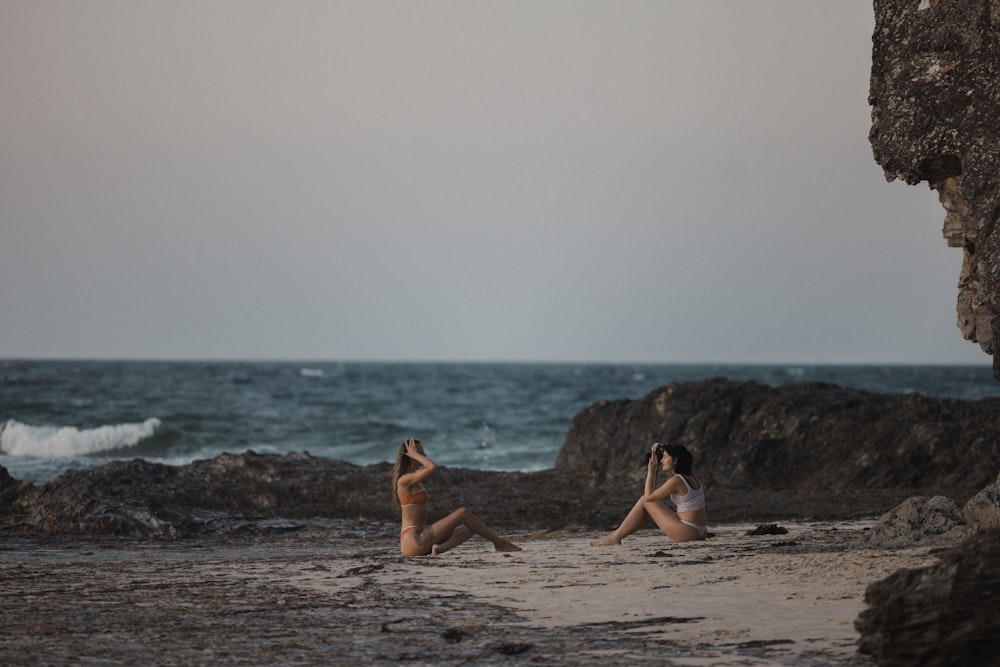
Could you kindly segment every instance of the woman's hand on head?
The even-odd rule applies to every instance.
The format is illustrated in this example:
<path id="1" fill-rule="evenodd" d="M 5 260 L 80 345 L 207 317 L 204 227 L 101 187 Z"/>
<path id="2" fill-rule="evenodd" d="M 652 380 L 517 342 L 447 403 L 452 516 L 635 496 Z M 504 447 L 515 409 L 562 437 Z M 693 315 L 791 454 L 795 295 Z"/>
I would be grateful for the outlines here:
<path id="1" fill-rule="evenodd" d="M 428 457 L 419 439 L 415 438 L 408 438 L 404 443 L 404 452 L 408 456 L 417 464 L 418 469 L 409 474 L 415 476 L 410 483 L 415 483 L 422 480 L 431 474 L 437 469 L 437 465 Z"/>
<path id="2" fill-rule="evenodd" d="M 405 443 L 405 450 L 407 455 L 411 455 L 415 453 L 419 454 L 417 447 L 417 443 L 418 441 L 414 438 L 408 438 Z"/>

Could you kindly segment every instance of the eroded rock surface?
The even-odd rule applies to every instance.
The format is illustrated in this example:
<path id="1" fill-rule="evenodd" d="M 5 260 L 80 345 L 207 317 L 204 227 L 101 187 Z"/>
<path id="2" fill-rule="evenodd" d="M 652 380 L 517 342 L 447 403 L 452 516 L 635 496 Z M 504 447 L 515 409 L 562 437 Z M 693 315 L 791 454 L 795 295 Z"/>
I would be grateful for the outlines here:
<path id="1" fill-rule="evenodd" d="M 992 528 L 1000 528 L 1000 474 L 995 482 L 983 489 L 968 501 L 963 510 L 964 519 L 972 530 L 984 530 Z"/>
<path id="2" fill-rule="evenodd" d="M 874 0 L 873 60 L 869 101 L 872 106 L 871 144 L 876 162 L 883 167 L 887 180 L 901 179 L 910 184 L 925 182 L 936 191 L 945 210 L 944 235 L 950 246 L 963 249 L 964 259 L 958 282 L 957 322 L 963 336 L 993 356 L 994 377 L 1000 376 L 1000 260 L 1000 77 L 1000 0 Z"/>
<path id="3" fill-rule="evenodd" d="M 813 519 L 821 520 L 878 516 L 914 495 L 945 495 L 961 505 L 995 479 L 1000 466 L 1000 398 L 970 402 L 917 396 L 886 396 L 824 384 L 787 385 L 780 388 L 718 380 L 664 386 L 637 400 L 598 402 L 575 418 L 554 469 L 531 472 L 504 472 L 442 468 L 427 482 L 432 520 L 465 505 L 499 531 L 613 529 L 642 492 L 645 465 L 641 456 L 655 439 L 686 444 L 696 454 L 696 470 L 705 482 L 711 523 Z M 0 529 L 25 532 L 93 534 L 162 538 L 298 530 L 309 518 L 346 519 L 360 524 L 397 521 L 390 499 L 391 464 L 360 466 L 307 454 L 265 455 L 246 452 L 174 467 L 136 459 L 70 472 L 42 486 L 16 481 L 0 468 Z"/>
<path id="4" fill-rule="evenodd" d="M 383 522 L 397 519 L 390 500 L 391 465 L 387 463 L 361 466 L 299 452 L 282 455 L 247 453 L 237 455 L 225 454 L 179 467 L 133 459 L 66 473 L 46 485 L 19 485 L 0 506 L 0 514 L 13 529 L 57 533 L 124 535 L 140 537 L 180 537 L 252 531 L 263 532 L 294 530 L 308 518 L 334 518 L 368 522 Z M 506 527 L 515 524 L 548 528 L 567 517 L 564 498 L 570 497 L 552 470 L 535 473 L 511 473 L 442 468 L 428 485 L 433 491 L 432 519 L 465 503 L 481 509 L 479 513 Z"/>
<path id="5" fill-rule="evenodd" d="M 1000 528 L 977 533 L 958 547 L 943 553 L 940 563 L 928 568 L 900 570 L 887 578 L 870 585 L 866 592 L 865 601 L 869 608 L 860 614 L 854 626 L 860 633 L 859 650 L 872 656 L 880 667 L 900 667 L 916 665 L 935 667 L 996 664 L 1000 648 L 1000 616 L 996 611 L 1000 606 Z"/>
<path id="6" fill-rule="evenodd" d="M 846 506 L 859 491 L 876 507 L 887 493 L 898 498 L 870 515 L 877 515 L 911 495 L 944 495 L 961 504 L 995 479 L 1000 465 L 1000 399 L 991 398 L 973 402 L 908 395 L 884 395 L 822 383 L 805 383 L 774 387 L 753 383 L 718 379 L 692 383 L 671 383 L 637 400 L 601 401 L 576 415 L 555 466 L 599 485 L 629 477 L 642 477 L 646 471 L 641 457 L 654 440 L 683 443 L 695 455 L 695 470 L 705 480 L 708 492 L 717 487 L 750 490 L 761 497 L 771 492 L 801 498 L 812 494 L 839 493 Z M 900 491 L 912 492 L 899 499 Z"/>
<path id="7" fill-rule="evenodd" d="M 943 496 L 925 497 L 916 495 L 882 516 L 872 528 L 863 535 L 862 543 L 878 548 L 904 548 L 916 545 L 938 545 L 953 546 L 969 535 L 971 528 L 964 522 L 962 511 L 954 500 Z"/>

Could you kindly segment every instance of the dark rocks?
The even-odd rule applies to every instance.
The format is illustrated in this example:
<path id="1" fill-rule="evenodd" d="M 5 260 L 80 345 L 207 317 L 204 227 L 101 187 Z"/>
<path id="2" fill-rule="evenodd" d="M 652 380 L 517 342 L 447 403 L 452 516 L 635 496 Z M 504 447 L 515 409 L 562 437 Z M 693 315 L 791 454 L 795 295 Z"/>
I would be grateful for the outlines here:
<path id="1" fill-rule="evenodd" d="M 944 553 L 937 565 L 921 570 L 902 570 L 868 587 L 865 597 L 868 608 L 859 615 L 855 625 L 860 635 L 859 650 L 873 657 L 880 667 L 995 665 L 1000 654 L 1000 577 L 1000 528 L 979 532 L 959 546 Z"/>
<path id="2" fill-rule="evenodd" d="M 919 395 L 882 395 L 819 382 L 770 387 L 754 383 L 714 379 L 695 383 L 671 384 L 655 390 L 642 399 L 596 402 L 574 418 L 555 467 L 597 486 L 643 478 L 645 471 L 642 457 L 653 441 L 668 441 L 686 445 L 695 456 L 695 470 L 705 482 L 709 497 L 746 490 L 761 502 L 770 502 L 768 494 L 798 498 L 839 493 L 844 510 L 877 515 L 911 495 L 944 495 L 964 501 L 994 479 L 1000 466 L 1000 398 L 972 402 L 929 398 Z"/>
<path id="3" fill-rule="evenodd" d="M 753 529 L 744 533 L 748 536 L 777 535 L 783 535 L 788 533 L 787 529 L 777 524 L 762 524 L 757 526 Z"/>
<path id="4" fill-rule="evenodd" d="M 664 386 L 641 399 L 599 402 L 576 416 L 554 469 L 527 473 L 441 468 L 429 481 L 431 520 L 464 505 L 502 532 L 614 528 L 642 492 L 643 456 L 654 439 L 686 444 L 696 455 L 696 471 L 705 480 L 710 522 L 842 519 L 880 515 L 913 495 L 944 495 L 961 503 L 993 481 L 1000 467 L 1000 424 L 996 421 L 1000 399 L 967 402 L 918 396 L 886 396 L 824 384 L 773 386 L 717 380 Z M 360 466 L 301 453 L 264 455 L 248 452 L 241 455 L 227 454 L 177 467 L 135 459 L 67 473 L 43 486 L 19 482 L 0 470 L 0 528 L 11 530 L 167 538 L 254 531 L 293 530 L 309 518 L 346 519 L 364 525 L 398 521 L 390 500 L 391 464 Z"/>
<path id="5" fill-rule="evenodd" d="M 390 499 L 391 464 L 386 463 L 364 466 L 298 453 L 263 455 L 249 451 L 241 455 L 226 454 L 182 466 L 163 465 L 138 459 L 114 462 L 88 469 L 71 471 L 44 485 L 19 484 L 0 467 L 0 515 L 11 530 L 166 538 L 253 531 L 274 531 L 276 518 L 293 521 L 311 518 L 349 519 L 363 524 L 398 521 Z M 547 529 L 583 527 L 596 514 L 580 506 L 597 503 L 596 498 L 572 494 L 571 480 L 553 471 L 513 473 L 441 468 L 427 486 L 432 492 L 431 519 L 465 504 L 498 528 Z M 610 512 L 620 513 L 620 504 L 616 504 Z M 601 522 L 612 519 L 597 512 Z"/>
<path id="6" fill-rule="evenodd" d="M 865 598 L 869 608 L 860 615 L 855 625 L 861 636 L 859 650 L 872 656 L 883 667 L 918 665 L 931 667 L 999 664 L 997 657 L 1000 646 L 1000 617 L 995 613 L 1000 599 L 1000 529 L 993 523 L 997 513 L 997 484 L 993 484 L 969 501 L 963 511 L 948 497 L 912 498 L 883 516 L 872 530 L 863 536 L 862 544 L 884 548 L 899 548 L 917 545 L 953 544 L 964 535 L 972 535 L 958 546 L 944 553 L 939 564 L 919 570 L 901 570 L 868 588 Z"/>
<path id="7" fill-rule="evenodd" d="M 522 643 L 502 642 L 496 646 L 496 651 L 501 654 L 507 656 L 514 656 L 524 654 L 532 648 L 532 644 L 528 643 Z"/>
<path id="8" fill-rule="evenodd" d="M 442 638 L 450 642 L 459 642 L 467 638 L 467 633 L 460 628 L 449 628 L 441 633 Z"/>
<path id="9" fill-rule="evenodd" d="M 150 537 L 168 537 L 243 529 L 249 520 L 261 518 L 344 515 L 363 519 L 369 514 L 365 509 L 373 504 L 369 487 L 372 476 L 386 477 L 386 466 L 359 474 L 362 468 L 340 461 L 333 461 L 296 453 L 283 456 L 263 456 L 250 452 L 237 457 L 228 454 L 178 467 L 137 460 L 114 462 L 89 469 L 69 471 L 48 484 L 26 488 L 7 505 L 7 511 L 25 524 L 43 532 L 90 533 Z"/>
<path id="10" fill-rule="evenodd" d="M 3 516 L 5 512 L 18 497 L 30 490 L 34 486 L 29 482 L 21 481 L 13 478 L 6 469 L 0 466 L 0 516 Z"/>
<path id="11" fill-rule="evenodd" d="M 363 519 L 373 514 L 384 517 L 389 507 L 387 495 L 383 500 L 385 510 L 379 514 L 370 492 L 372 478 L 387 479 L 386 465 L 359 474 L 362 468 L 340 461 L 334 461 L 297 453 L 280 456 L 261 456 L 249 451 L 240 457 L 227 454 L 179 467 L 147 462 L 139 459 L 114 462 L 90 469 L 70 471 L 47 484 L 28 488 L 9 504 L 9 510 L 30 526 L 46 532 L 92 533 L 153 537 L 167 537 L 225 531 L 244 527 L 248 519 L 269 517 L 346 516 Z"/>
<path id="12" fill-rule="evenodd" d="M 883 167 L 887 180 L 901 179 L 912 185 L 925 180 L 938 194 L 945 211 L 944 235 L 950 246 L 964 249 L 957 304 L 958 324 L 964 338 L 978 343 L 986 353 L 994 355 L 994 375 L 1000 380 L 1000 375 L 1000 280 L 1000 97 L 996 81 L 1000 80 L 1000 5 L 994 0 L 875 0 L 872 69 L 869 100 L 872 107 L 871 143 L 876 162 Z"/>

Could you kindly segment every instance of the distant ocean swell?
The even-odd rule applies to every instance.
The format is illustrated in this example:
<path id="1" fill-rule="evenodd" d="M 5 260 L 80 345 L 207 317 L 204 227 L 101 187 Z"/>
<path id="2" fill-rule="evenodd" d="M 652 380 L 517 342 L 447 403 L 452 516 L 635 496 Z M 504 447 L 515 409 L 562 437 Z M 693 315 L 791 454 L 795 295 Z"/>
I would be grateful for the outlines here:
<path id="1" fill-rule="evenodd" d="M 12 419 L 0 426 L 0 453 L 13 456 L 48 458 L 66 458 L 106 453 L 113 453 L 134 448 L 142 442 L 154 439 L 161 428 L 161 421 L 156 418 L 150 418 L 140 423 L 128 423 L 102 426 L 83 430 L 70 426 L 28 425 Z"/>
<path id="2" fill-rule="evenodd" d="M 0 360 L 0 464 L 16 479 L 44 483 L 70 469 L 88 467 L 119 459 L 139 458 L 175 466 L 250 449 L 262 454 L 301 451 L 362 465 L 391 460 L 401 439 L 419 436 L 442 466 L 500 470 L 538 470 L 552 467 L 574 416 L 597 400 L 639 398 L 660 385 L 719 377 L 778 385 L 794 382 L 822 381 L 884 393 L 919 393 L 972 400 L 1000 394 L 989 367 L 627 364 L 555 364 L 336 362 L 169 362 Z"/>

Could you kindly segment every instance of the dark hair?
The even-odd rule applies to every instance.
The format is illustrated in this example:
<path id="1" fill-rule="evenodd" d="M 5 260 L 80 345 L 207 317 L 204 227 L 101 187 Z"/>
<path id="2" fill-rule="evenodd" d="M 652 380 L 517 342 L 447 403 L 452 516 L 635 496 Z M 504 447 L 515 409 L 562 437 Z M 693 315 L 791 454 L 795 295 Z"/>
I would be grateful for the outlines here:
<path id="1" fill-rule="evenodd" d="M 410 437 L 398 446 L 397 458 L 394 466 L 392 482 L 392 503 L 398 512 L 400 508 L 400 501 L 398 495 L 397 484 L 400 477 L 404 474 L 411 472 L 418 467 L 418 463 L 406 454 L 407 448 L 407 443 L 412 442 L 416 443 L 417 451 L 422 454 L 425 453 L 420 439 Z"/>
<path id="2" fill-rule="evenodd" d="M 676 460 L 675 471 L 682 474 L 693 474 L 693 468 L 694 460 L 693 456 L 685 446 L 678 444 L 664 444 L 665 452 Z"/>

